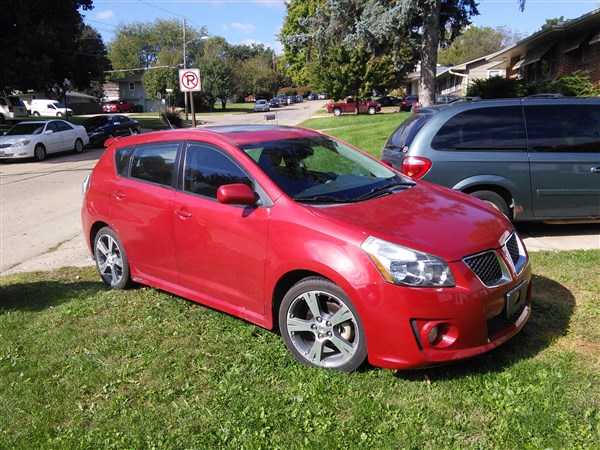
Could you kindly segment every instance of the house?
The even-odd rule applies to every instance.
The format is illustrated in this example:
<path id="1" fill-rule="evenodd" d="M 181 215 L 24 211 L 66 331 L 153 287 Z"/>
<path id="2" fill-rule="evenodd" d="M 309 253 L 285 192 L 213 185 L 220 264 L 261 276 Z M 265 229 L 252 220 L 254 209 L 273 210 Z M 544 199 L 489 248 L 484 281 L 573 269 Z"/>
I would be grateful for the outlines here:
<path id="1" fill-rule="evenodd" d="M 163 106 L 164 101 L 160 99 L 149 98 L 143 86 L 142 79 L 142 75 L 135 75 L 115 80 L 111 83 L 106 83 L 103 87 L 106 101 L 113 100 L 122 100 L 130 102 L 137 106 L 136 110 L 141 112 L 146 111 L 158 111 Z"/>
<path id="2" fill-rule="evenodd" d="M 495 53 L 483 56 L 474 60 L 453 66 L 439 68 L 436 77 L 436 93 L 465 95 L 471 80 L 499 76 L 525 80 L 531 82 L 549 81 L 574 72 L 582 70 L 589 72 L 591 80 L 600 85 L 600 8 L 596 10 L 578 18 L 559 23 L 539 31 L 524 39 Z M 419 71 L 409 75 L 407 82 L 407 94 L 418 94 Z"/>

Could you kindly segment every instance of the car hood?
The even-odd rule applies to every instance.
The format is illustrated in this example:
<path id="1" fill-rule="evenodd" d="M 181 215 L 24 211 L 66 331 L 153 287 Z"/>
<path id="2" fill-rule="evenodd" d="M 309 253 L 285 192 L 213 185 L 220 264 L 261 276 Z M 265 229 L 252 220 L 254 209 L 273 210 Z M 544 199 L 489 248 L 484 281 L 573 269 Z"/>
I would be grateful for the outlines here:
<path id="1" fill-rule="evenodd" d="M 425 182 L 420 182 L 409 189 L 393 194 L 362 202 L 325 207 L 311 207 L 314 213 L 322 218 L 350 228 L 362 230 L 365 234 L 365 239 L 369 235 L 435 255 L 449 261 L 459 260 L 468 255 L 499 247 L 513 230 L 512 224 L 502 215 L 481 201 L 465 194 Z"/>
<path id="2" fill-rule="evenodd" d="M 35 135 L 16 135 L 4 136 L 0 136 L 0 144 L 4 145 L 13 144 L 13 143 L 21 141 L 25 139 L 36 139 L 40 137 L 42 135 L 36 134 L 38 135 L 33 134 Z"/>

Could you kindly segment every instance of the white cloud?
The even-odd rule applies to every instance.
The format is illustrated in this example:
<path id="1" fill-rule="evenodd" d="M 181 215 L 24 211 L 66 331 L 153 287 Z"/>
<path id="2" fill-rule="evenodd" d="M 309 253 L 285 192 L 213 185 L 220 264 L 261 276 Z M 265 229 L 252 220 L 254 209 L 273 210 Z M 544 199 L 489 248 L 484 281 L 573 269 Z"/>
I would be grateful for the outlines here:
<path id="1" fill-rule="evenodd" d="M 246 33 L 251 33 L 255 31 L 256 29 L 255 25 L 251 23 L 246 23 L 234 22 L 229 25 L 229 26 L 234 29 L 241 32 Z"/>
<path id="2" fill-rule="evenodd" d="M 105 10 L 96 13 L 96 18 L 100 19 L 101 20 L 106 20 L 111 19 L 115 17 L 115 15 L 114 11 L 110 10 Z"/>

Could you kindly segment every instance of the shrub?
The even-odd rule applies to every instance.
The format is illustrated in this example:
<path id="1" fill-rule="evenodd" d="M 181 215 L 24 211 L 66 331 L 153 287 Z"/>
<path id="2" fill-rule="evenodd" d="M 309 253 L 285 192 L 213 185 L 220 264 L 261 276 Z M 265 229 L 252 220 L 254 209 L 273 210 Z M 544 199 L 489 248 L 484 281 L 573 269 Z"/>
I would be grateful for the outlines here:
<path id="1" fill-rule="evenodd" d="M 162 123 L 171 128 L 183 128 L 183 120 L 179 112 L 172 111 L 171 109 L 164 109 L 160 111 L 160 118 Z"/>
<path id="2" fill-rule="evenodd" d="M 483 99 L 498 98 L 510 98 L 516 96 L 517 84 L 515 80 L 505 78 L 498 76 L 497 76 L 486 79 L 477 79 L 467 88 L 467 96 L 475 96 Z"/>
<path id="3" fill-rule="evenodd" d="M 566 96 L 596 96 L 600 95 L 600 86 L 599 86 L 590 80 L 589 72 L 585 71 L 577 71 L 552 81 L 538 84 L 538 92 L 548 92 L 559 93 Z"/>

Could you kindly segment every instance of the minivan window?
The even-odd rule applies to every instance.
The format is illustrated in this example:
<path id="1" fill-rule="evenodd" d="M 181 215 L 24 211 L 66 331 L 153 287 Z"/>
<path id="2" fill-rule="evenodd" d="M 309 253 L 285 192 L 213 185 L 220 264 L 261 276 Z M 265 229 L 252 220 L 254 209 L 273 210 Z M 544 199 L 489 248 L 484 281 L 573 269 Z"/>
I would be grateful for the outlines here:
<path id="1" fill-rule="evenodd" d="M 401 150 L 406 146 L 410 146 L 417 133 L 432 116 L 433 115 L 423 115 L 413 114 L 396 129 L 392 135 L 391 142 L 386 143 L 386 148 Z"/>
<path id="2" fill-rule="evenodd" d="M 539 152 L 571 152 L 584 153 L 593 152 L 600 153 L 600 108 L 596 105 L 562 105 L 558 107 L 550 107 L 543 105 L 529 105 L 525 107 L 525 114 L 528 137 L 529 150 Z"/>
<path id="3" fill-rule="evenodd" d="M 177 153 L 178 143 L 169 143 L 153 144 L 137 148 L 133 157 L 131 169 L 131 177 L 167 186 L 171 186 L 173 177 L 174 165 Z"/>
<path id="4" fill-rule="evenodd" d="M 484 108 L 471 109 L 457 114 L 446 122 L 438 131 L 431 144 L 434 149 L 443 150 L 460 150 L 473 151 L 482 150 L 491 151 L 526 150 L 526 142 L 522 110 L 520 106 L 508 106 L 506 107 Z"/>

